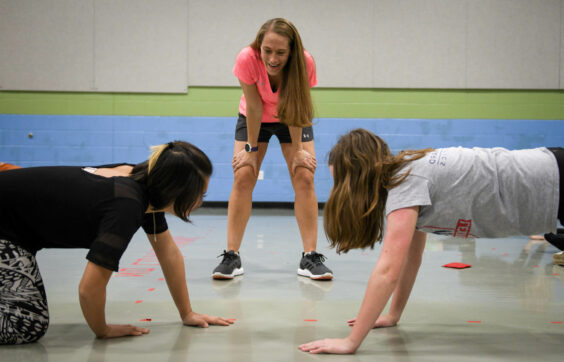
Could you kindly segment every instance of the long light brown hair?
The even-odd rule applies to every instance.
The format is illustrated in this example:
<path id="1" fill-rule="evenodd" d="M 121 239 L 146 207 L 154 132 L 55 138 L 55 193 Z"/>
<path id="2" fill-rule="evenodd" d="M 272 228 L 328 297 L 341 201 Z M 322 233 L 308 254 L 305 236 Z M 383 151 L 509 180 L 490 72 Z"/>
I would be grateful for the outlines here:
<path id="1" fill-rule="evenodd" d="M 337 248 L 337 253 L 346 252 L 352 249 L 359 248 L 373 247 L 376 241 L 380 242 L 383 238 L 385 209 L 388 191 L 402 183 L 411 171 L 399 172 L 402 167 L 410 162 L 421 158 L 432 149 L 402 151 L 397 155 L 392 155 L 387 144 L 379 137 L 364 129 L 356 129 L 342 136 L 329 154 L 329 164 L 333 170 L 334 185 L 331 190 L 324 211 L 324 229 L 331 246 Z"/>
<path id="2" fill-rule="evenodd" d="M 282 74 L 282 82 L 280 86 L 278 103 L 277 108 L 277 115 L 280 122 L 289 126 L 304 127 L 311 126 L 313 117 L 313 105 L 310 90 L 310 86 L 306 63 L 301 38 L 295 26 L 288 20 L 281 18 L 275 18 L 269 20 L 262 25 L 257 34 L 255 39 L 250 45 L 251 48 L 260 52 L 260 50 L 264 37 L 267 32 L 271 31 L 285 37 L 289 40 L 290 54 Z"/>

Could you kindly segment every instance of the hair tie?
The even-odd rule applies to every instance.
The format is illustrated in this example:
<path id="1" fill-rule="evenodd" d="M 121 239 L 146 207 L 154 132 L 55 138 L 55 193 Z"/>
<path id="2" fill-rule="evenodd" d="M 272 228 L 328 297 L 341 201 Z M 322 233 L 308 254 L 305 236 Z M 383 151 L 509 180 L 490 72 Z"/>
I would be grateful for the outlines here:
<path id="1" fill-rule="evenodd" d="M 167 146 L 168 149 L 172 149 L 174 147 L 174 143 L 173 142 L 169 142 Z"/>

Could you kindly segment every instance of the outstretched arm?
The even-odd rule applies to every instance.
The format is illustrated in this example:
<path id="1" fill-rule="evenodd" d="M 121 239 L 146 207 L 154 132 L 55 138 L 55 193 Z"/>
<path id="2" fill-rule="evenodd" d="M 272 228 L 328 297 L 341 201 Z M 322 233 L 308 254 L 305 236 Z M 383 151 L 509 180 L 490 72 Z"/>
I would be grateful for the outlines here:
<path id="1" fill-rule="evenodd" d="M 426 233 L 415 231 L 410 246 L 407 259 L 404 263 L 399 283 L 394 291 L 389 311 L 387 314 L 395 323 L 396 325 L 399 320 L 406 305 L 416 279 L 421 262 L 426 240 Z"/>
<path id="2" fill-rule="evenodd" d="M 120 325 L 106 324 L 105 315 L 106 287 L 108 282 L 113 272 L 92 262 L 88 262 L 79 285 L 79 295 L 80 305 L 84 316 L 88 324 L 98 338 L 112 338 L 126 336 L 137 336 L 148 333 L 150 329 L 127 325 Z"/>
<path id="3" fill-rule="evenodd" d="M 233 323 L 232 321 L 219 317 L 195 313 L 191 307 L 185 275 L 184 257 L 174 242 L 170 233 L 167 229 L 164 233 L 156 234 L 156 242 L 153 235 L 147 235 L 150 241 L 161 266 L 167 285 L 184 324 L 203 327 L 208 327 L 209 324 L 223 325 L 226 326 Z"/>
<path id="4" fill-rule="evenodd" d="M 326 353 L 349 354 L 355 352 L 372 327 L 384 308 L 392 293 L 398 286 L 403 267 L 407 259 L 417 219 L 418 207 L 411 207 L 393 211 L 388 216 L 384 241 L 379 259 L 370 277 L 363 301 L 355 323 L 348 337 L 343 339 L 326 339 L 304 344 L 299 347 L 302 351 L 313 353 Z"/>
<path id="5" fill-rule="evenodd" d="M 426 233 L 415 231 L 411 243 L 408 254 L 407 260 L 404 264 L 398 284 L 392 295 L 392 301 L 388 313 L 380 315 L 374 324 L 374 328 L 387 327 L 395 326 L 398 322 L 406 305 L 416 278 L 421 262 L 426 240 Z M 348 320 L 349 325 L 353 326 L 357 319 Z"/>

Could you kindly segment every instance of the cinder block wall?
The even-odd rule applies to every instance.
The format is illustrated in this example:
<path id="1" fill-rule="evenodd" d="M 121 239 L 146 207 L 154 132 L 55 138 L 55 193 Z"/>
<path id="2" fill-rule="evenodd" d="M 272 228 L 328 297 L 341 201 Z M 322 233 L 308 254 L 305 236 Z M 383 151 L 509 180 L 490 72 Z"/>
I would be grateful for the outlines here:
<path id="1" fill-rule="evenodd" d="M 191 88 L 187 95 L 150 95 L 0 92 L 0 161 L 15 163 L 24 167 L 48 165 L 97 165 L 120 162 L 140 162 L 147 158 L 150 146 L 178 139 L 189 141 L 199 146 L 210 156 L 215 168 L 208 192 L 207 201 L 227 201 L 233 181 L 231 163 L 237 107 L 241 91 L 237 88 Z M 320 202 L 325 202 L 332 183 L 326 163 L 327 154 L 340 135 L 353 128 L 362 127 L 378 134 L 385 139 L 393 150 L 448 146 L 526 148 L 542 146 L 564 146 L 564 93 L 557 91 L 471 91 L 425 90 L 328 89 L 313 89 L 317 117 L 314 121 L 314 133 L 319 167 L 316 174 L 316 191 Z M 293 202 L 293 192 L 285 163 L 277 140 L 272 138 L 262 170 L 264 178 L 257 183 L 253 201 L 270 202 Z"/>

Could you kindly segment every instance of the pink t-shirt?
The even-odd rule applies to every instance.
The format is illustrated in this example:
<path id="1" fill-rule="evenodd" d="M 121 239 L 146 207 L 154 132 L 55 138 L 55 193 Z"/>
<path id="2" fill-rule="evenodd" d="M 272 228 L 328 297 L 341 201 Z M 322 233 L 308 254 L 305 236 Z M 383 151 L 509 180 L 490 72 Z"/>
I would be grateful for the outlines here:
<path id="1" fill-rule="evenodd" d="M 233 71 L 234 75 L 241 81 L 246 84 L 256 84 L 258 92 L 262 100 L 263 106 L 262 122 L 267 123 L 280 122 L 276 117 L 277 113 L 278 91 L 272 92 L 266 68 L 261 58 L 258 50 L 254 50 L 250 47 L 246 47 L 238 54 Z M 310 86 L 311 87 L 315 86 L 317 82 L 315 64 L 312 56 L 306 51 L 304 51 Z M 238 112 L 246 116 L 246 101 L 243 93 L 240 101 Z"/>

